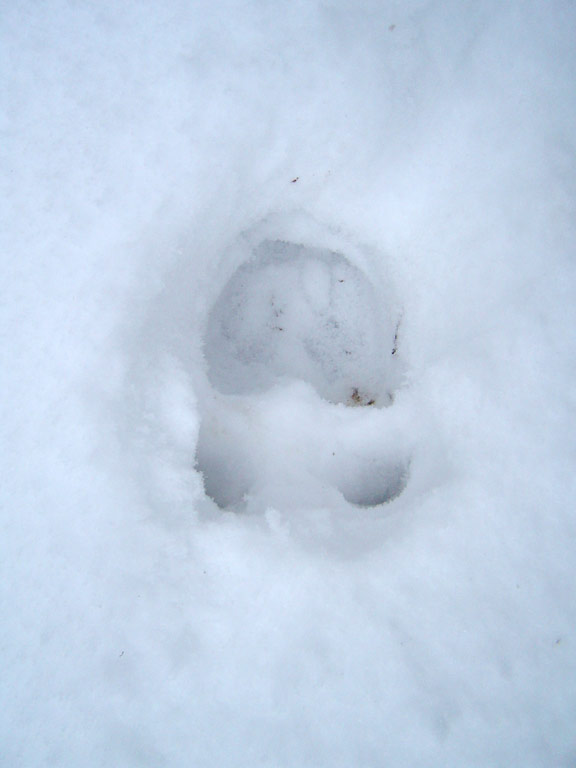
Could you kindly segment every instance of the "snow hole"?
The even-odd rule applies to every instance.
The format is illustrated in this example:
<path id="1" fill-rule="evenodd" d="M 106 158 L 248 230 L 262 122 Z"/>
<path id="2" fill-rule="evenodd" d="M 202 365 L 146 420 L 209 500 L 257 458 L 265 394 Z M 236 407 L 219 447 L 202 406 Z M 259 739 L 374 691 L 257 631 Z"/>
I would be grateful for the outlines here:
<path id="1" fill-rule="evenodd" d="M 281 378 L 288 377 L 309 382 L 322 397 L 333 402 L 364 404 L 386 401 L 392 327 L 393 321 L 385 304 L 379 301 L 376 291 L 366 275 L 339 253 L 286 242 L 266 240 L 256 250 L 255 258 L 244 264 L 234 273 L 210 312 L 205 337 L 205 353 L 210 381 L 223 394 L 246 394 L 264 391 Z"/>
<path id="2" fill-rule="evenodd" d="M 339 252 L 278 240 L 266 240 L 254 249 L 252 257 L 234 272 L 209 310 L 204 337 L 204 352 L 211 391 L 205 403 L 197 454 L 197 467 L 203 475 L 205 491 L 220 507 L 231 508 L 259 499 L 263 505 L 293 506 L 298 504 L 376 506 L 392 500 L 404 489 L 407 474 L 405 457 L 398 458 L 391 449 L 383 413 L 392 402 L 397 322 L 388 303 L 366 274 Z"/>

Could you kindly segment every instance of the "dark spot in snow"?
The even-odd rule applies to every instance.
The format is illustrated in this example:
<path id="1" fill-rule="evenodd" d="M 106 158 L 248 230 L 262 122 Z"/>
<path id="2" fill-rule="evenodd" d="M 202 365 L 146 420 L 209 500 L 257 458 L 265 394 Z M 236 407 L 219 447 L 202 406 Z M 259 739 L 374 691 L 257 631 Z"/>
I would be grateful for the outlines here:
<path id="1" fill-rule="evenodd" d="M 375 404 L 375 399 L 361 393 L 358 388 L 353 388 L 353 389 L 348 401 L 348 405 L 359 406 L 370 406 Z"/>
<path id="2" fill-rule="evenodd" d="M 401 319 L 400 319 L 397 324 L 396 326 L 393 344 L 393 348 L 391 354 L 394 355 L 397 353 L 398 347 L 398 340 L 399 330 Z"/>
<path id="3" fill-rule="evenodd" d="M 296 183 L 299 179 L 299 177 L 295 177 L 295 178 L 291 180 L 291 183 Z"/>

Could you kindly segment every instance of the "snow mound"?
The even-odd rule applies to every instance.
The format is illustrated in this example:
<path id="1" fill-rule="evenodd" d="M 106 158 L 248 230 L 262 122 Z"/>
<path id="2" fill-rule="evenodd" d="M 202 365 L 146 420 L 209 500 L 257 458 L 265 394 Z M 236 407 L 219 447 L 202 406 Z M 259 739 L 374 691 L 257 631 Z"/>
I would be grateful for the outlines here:
<path id="1" fill-rule="evenodd" d="M 351 408 L 323 400 L 307 383 L 293 380 L 279 384 L 262 395 L 232 396 L 213 395 L 207 406 L 200 431 L 196 464 L 203 475 L 206 492 L 219 506 L 261 511 L 269 507 L 283 510 L 296 509 L 302 506 L 339 509 L 348 505 L 375 506 L 394 499 L 404 487 L 409 456 L 405 435 L 407 427 L 404 413 L 399 417 L 393 408 Z"/>

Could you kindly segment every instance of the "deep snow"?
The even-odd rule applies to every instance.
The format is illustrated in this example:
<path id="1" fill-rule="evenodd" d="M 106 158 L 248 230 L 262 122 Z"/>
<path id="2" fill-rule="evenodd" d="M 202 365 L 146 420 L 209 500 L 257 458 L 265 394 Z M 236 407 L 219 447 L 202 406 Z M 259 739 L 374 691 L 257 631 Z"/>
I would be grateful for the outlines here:
<path id="1" fill-rule="evenodd" d="M 2 13 L 2 301 L 1 666 L 0 765 L 23 766 L 327 766 L 572 766 L 576 760 L 574 375 L 575 283 L 575 5 L 570 2 L 241 2 L 81 2 L 14 2 Z"/>

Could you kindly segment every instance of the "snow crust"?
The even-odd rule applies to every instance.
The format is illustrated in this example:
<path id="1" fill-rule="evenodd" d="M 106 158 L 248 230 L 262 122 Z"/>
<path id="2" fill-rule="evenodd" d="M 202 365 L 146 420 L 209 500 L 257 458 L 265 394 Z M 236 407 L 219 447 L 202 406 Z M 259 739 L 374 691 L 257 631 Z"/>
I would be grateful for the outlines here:
<path id="1" fill-rule="evenodd" d="M 0 568 L 1 662 L 0 764 L 16 768 L 43 766 L 401 767 L 570 766 L 576 761 L 575 564 L 575 176 L 574 4 L 566 1 L 458 2 L 242 2 L 24 2 L 5 7 L 0 24 L 2 211 Z"/>

